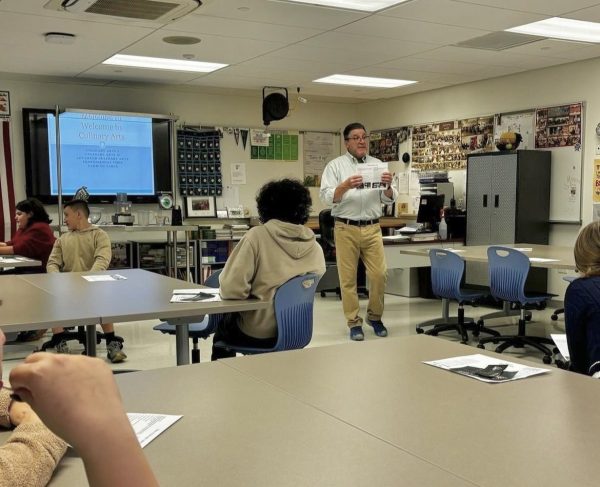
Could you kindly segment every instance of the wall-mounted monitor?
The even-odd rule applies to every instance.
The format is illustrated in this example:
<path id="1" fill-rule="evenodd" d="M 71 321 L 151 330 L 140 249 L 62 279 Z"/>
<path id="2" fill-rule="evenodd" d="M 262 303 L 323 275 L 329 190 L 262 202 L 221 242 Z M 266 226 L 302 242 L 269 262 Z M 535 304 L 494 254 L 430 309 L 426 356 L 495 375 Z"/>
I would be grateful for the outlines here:
<path id="1" fill-rule="evenodd" d="M 172 191 L 171 133 L 168 119 L 155 117 L 151 115 L 87 111 L 64 111 L 59 118 L 62 194 L 66 200 L 81 186 L 87 186 L 91 203 L 113 203 L 117 193 L 127 193 L 129 200 L 138 203 L 157 202 L 158 193 Z M 57 203 L 59 188 L 58 181 L 55 114 L 53 110 L 24 108 L 23 113 L 27 196 L 35 197 L 48 204 Z"/>

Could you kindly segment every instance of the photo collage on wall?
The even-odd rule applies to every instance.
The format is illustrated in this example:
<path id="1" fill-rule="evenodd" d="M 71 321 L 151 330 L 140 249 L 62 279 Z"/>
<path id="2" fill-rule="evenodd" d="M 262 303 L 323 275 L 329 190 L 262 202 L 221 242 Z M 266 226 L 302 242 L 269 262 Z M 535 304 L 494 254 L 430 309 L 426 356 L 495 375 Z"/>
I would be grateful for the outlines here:
<path id="1" fill-rule="evenodd" d="M 488 152 L 494 149 L 493 139 L 494 127 L 494 116 L 487 116 L 481 117 L 466 119 L 460 121 L 461 133 L 461 149 L 467 154 L 474 151 L 483 152 Z"/>
<path id="2" fill-rule="evenodd" d="M 575 146 L 579 146 L 581 143 L 582 103 L 571 104 L 553 107 L 541 108 L 536 110 L 535 144 L 535 148 L 549 148 Z"/>
<path id="3" fill-rule="evenodd" d="M 446 122 L 416 126 L 413 129 L 413 139 L 412 143 L 413 161 L 413 168 L 421 170 L 436 170 L 459 169 L 465 166 L 464 155 L 461 146 L 461 132 L 458 121 L 450 121 Z"/>
<path id="4" fill-rule="evenodd" d="M 369 153 L 370 155 L 379 159 L 384 162 L 395 161 L 399 161 L 399 145 L 407 140 L 410 134 L 410 127 L 401 127 L 382 131 L 377 131 L 371 132 L 369 142 Z"/>

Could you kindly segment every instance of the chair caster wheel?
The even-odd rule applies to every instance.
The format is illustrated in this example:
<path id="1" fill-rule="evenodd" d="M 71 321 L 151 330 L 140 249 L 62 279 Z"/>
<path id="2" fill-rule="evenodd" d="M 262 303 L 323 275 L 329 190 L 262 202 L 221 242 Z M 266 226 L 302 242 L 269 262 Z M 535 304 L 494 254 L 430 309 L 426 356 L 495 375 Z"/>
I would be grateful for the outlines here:
<path id="1" fill-rule="evenodd" d="M 480 319 L 476 321 L 476 323 L 478 327 L 483 327 L 484 325 L 484 320 Z"/>
<path id="2" fill-rule="evenodd" d="M 477 348 L 481 349 L 485 349 L 485 346 L 483 344 L 479 343 L 477 344 Z"/>
<path id="3" fill-rule="evenodd" d="M 477 330 L 474 330 L 473 329 L 472 334 L 474 337 L 478 337 L 480 335 L 480 331 L 476 329 Z"/>
<path id="4" fill-rule="evenodd" d="M 419 334 L 423 334 L 424 332 L 425 331 L 421 328 L 416 328 L 416 333 Z"/>
<path id="5" fill-rule="evenodd" d="M 433 331 L 433 330 L 428 333 L 431 336 L 438 336 L 438 332 L 437 331 Z"/>
<path id="6" fill-rule="evenodd" d="M 556 347 L 554 347 L 552 351 L 553 351 L 553 354 L 558 354 L 560 352 L 558 348 Z"/>
<path id="7" fill-rule="evenodd" d="M 323 299 L 326 295 L 327 294 L 323 291 L 322 292 L 321 290 L 320 295 Z"/>
<path id="8" fill-rule="evenodd" d="M 495 351 L 494 349 L 495 353 L 502 353 L 502 350 L 499 350 L 499 347 L 496 347 Z"/>
<path id="9" fill-rule="evenodd" d="M 529 312 L 525 314 L 525 320 L 527 321 L 531 321 L 532 317 L 532 314 Z"/>
<path id="10" fill-rule="evenodd" d="M 556 321 L 558 320 L 558 316 L 556 314 L 552 314 L 550 318 L 551 318 L 552 321 Z"/>
<path id="11" fill-rule="evenodd" d="M 543 358 L 543 363 L 546 364 L 551 364 L 552 360 L 551 356 L 547 355 L 544 355 Z"/>

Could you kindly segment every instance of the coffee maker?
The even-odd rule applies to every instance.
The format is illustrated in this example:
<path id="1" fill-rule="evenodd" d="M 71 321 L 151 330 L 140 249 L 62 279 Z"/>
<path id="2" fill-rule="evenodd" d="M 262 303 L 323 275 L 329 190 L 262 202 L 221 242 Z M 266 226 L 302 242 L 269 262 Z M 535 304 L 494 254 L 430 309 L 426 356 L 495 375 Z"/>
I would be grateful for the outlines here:
<path id="1" fill-rule="evenodd" d="M 117 193 L 115 202 L 113 203 L 115 208 L 115 213 L 112 217 L 112 223 L 116 225 L 134 225 L 135 216 L 131 214 L 132 203 L 127 200 L 127 193 Z"/>

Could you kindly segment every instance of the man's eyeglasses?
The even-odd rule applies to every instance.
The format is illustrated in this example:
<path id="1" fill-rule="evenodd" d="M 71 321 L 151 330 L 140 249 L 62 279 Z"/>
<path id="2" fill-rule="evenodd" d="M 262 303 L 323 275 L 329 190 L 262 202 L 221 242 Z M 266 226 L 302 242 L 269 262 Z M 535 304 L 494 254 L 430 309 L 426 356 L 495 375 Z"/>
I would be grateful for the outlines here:
<path id="1" fill-rule="evenodd" d="M 366 136 L 355 136 L 344 139 L 347 141 L 360 142 L 364 141 L 368 141 L 370 136 L 368 135 L 364 135 Z"/>

